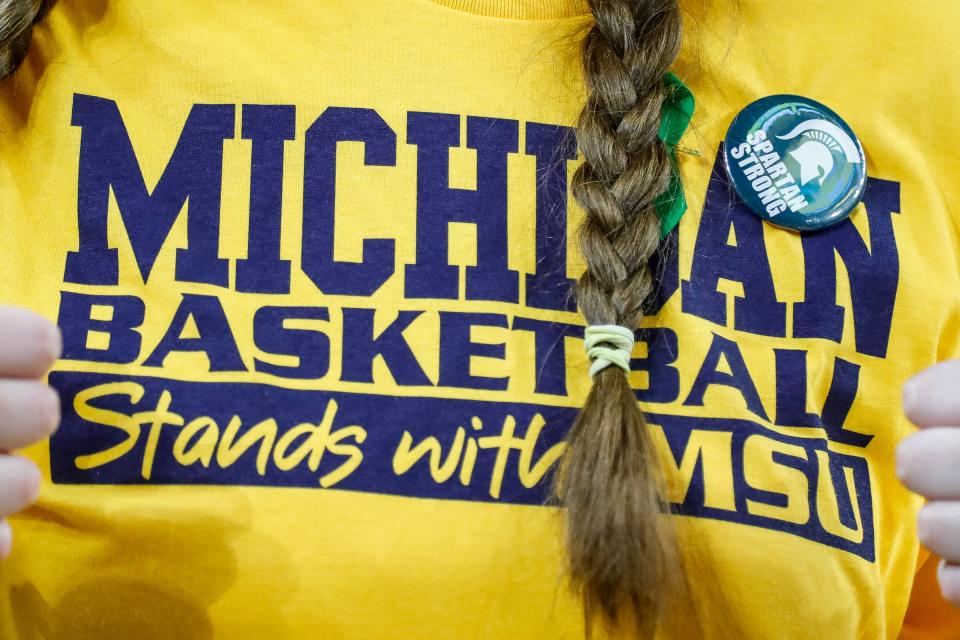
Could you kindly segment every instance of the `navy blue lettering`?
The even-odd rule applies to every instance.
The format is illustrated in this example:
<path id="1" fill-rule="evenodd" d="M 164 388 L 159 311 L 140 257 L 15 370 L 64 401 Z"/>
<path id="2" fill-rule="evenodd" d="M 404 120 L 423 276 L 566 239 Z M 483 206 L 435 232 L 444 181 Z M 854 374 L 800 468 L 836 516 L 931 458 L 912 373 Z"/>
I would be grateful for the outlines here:
<path id="1" fill-rule="evenodd" d="M 727 297 L 718 290 L 719 279 L 742 283 L 744 297 L 737 297 L 734 304 L 734 328 L 748 333 L 776 337 L 786 337 L 786 304 L 777 300 L 763 236 L 763 222 L 735 196 L 722 165 L 722 156 L 718 155 L 709 184 L 694 251 L 690 279 L 682 282 L 682 311 L 727 327 Z M 735 245 L 728 244 L 731 228 L 735 237 Z"/>
<path id="2" fill-rule="evenodd" d="M 672 403 L 678 398 L 680 390 L 680 379 L 679 370 L 672 365 L 678 359 L 678 337 L 675 331 L 667 328 L 653 328 L 641 332 L 637 342 L 645 342 L 647 346 L 647 357 L 630 359 L 632 371 L 646 372 L 648 380 L 646 388 L 635 390 L 636 397 L 641 401 L 655 403 Z"/>
<path id="3" fill-rule="evenodd" d="M 536 372 L 535 393 L 541 393 L 562 396 L 567 395 L 566 378 L 566 360 L 565 337 L 583 337 L 584 328 L 582 326 L 553 321 L 543 321 L 520 317 L 514 317 L 512 325 L 513 330 L 530 331 L 535 334 L 535 368 Z"/>
<path id="4" fill-rule="evenodd" d="M 865 460 L 831 453 L 828 457 L 828 467 L 831 480 L 835 493 L 840 523 L 849 528 L 854 530 L 858 529 L 857 518 L 853 504 L 852 496 L 848 484 L 845 469 L 850 470 L 853 481 L 854 490 L 861 501 L 866 493 L 864 489 L 865 479 L 863 474 L 857 473 L 859 466 L 863 464 Z M 865 505 L 861 504 L 860 509 L 864 511 L 873 507 L 869 504 Z"/>
<path id="5" fill-rule="evenodd" d="M 801 427 L 821 427 L 820 415 L 807 411 L 807 352 L 802 350 L 780 349 L 775 349 L 776 369 L 776 412 L 775 423 L 779 425 Z"/>
<path id="6" fill-rule="evenodd" d="M 829 438 L 834 441 L 861 447 L 866 447 L 872 440 L 874 436 L 846 430 L 844 426 L 850 410 L 857 396 L 859 381 L 860 366 L 839 358 L 835 358 L 834 371 L 831 385 L 822 412 L 822 419 Z"/>
<path id="7" fill-rule="evenodd" d="M 236 262 L 236 290 L 242 292 L 284 294 L 290 291 L 290 261 L 280 259 L 282 193 L 284 168 L 284 142 L 295 138 L 295 107 L 287 105 L 248 105 L 242 108 L 242 138 L 252 140 L 251 165 L 250 203 L 247 257 Z"/>
<path id="8" fill-rule="evenodd" d="M 167 331 L 151 354 L 142 365 L 149 367 L 162 367 L 165 359 L 171 352 L 204 352 L 208 359 L 210 372 L 231 371 L 242 371 L 246 369 L 238 350 L 229 324 L 218 297 L 192 294 L 183 294 L 181 302 Z M 199 337 L 183 337 L 184 330 L 192 318 Z"/>
<path id="9" fill-rule="evenodd" d="M 62 358 L 66 360 L 76 360 L 125 364 L 133 363 L 139 356 L 141 344 L 141 336 L 137 329 L 143 324 L 145 313 L 144 301 L 135 296 L 105 295 L 90 295 L 63 291 L 61 297 L 58 324 L 62 332 L 63 342 Z M 107 335 L 107 345 L 103 348 L 88 348 L 88 340 L 92 332 Z M 93 319 L 94 306 L 109 309 L 108 317 Z"/>
<path id="10" fill-rule="evenodd" d="M 298 365 L 294 366 L 272 364 L 258 359 L 254 360 L 255 370 L 287 378 L 302 379 L 318 379 L 323 377 L 329 369 L 330 345 L 328 336 L 320 331 L 288 328 L 284 326 L 286 320 L 330 320 L 327 308 L 307 307 L 264 307 L 257 310 L 253 319 L 254 341 L 258 349 L 270 354 L 293 356 L 299 359 Z"/>
<path id="11" fill-rule="evenodd" d="M 466 267 L 466 299 L 499 301 L 515 303 L 519 301 L 519 272 L 508 268 L 507 233 L 507 154 L 518 152 L 519 123 L 514 120 L 474 117 L 467 117 L 467 146 L 477 151 L 477 190 L 449 188 L 449 148 L 459 146 L 460 117 L 449 114 L 410 112 L 408 116 L 408 144 L 418 145 L 416 262 L 405 267 L 405 295 L 409 298 L 457 299 L 459 291 L 459 272 L 457 267 L 449 264 L 449 222 L 475 223 L 477 231 L 477 265 Z"/>
<path id="12" fill-rule="evenodd" d="M 789 503 L 789 496 L 783 493 L 758 488 L 750 486 L 744 474 L 743 480 L 744 490 L 738 498 L 738 509 L 742 509 L 747 500 L 776 507 L 785 508 Z M 808 486 L 816 486 L 816 465 L 812 458 L 810 451 L 805 448 L 806 457 L 794 456 L 782 451 L 774 451 L 771 455 L 772 461 L 778 466 L 795 469 L 804 473 L 807 477 Z M 738 452 L 742 455 L 738 461 L 742 471 L 743 467 L 742 452 Z M 815 509 L 810 510 L 815 514 Z"/>
<path id="13" fill-rule="evenodd" d="M 837 304 L 837 255 L 843 261 L 849 278 L 856 347 L 859 353 L 879 357 L 886 357 L 899 278 L 899 258 L 892 223 L 892 215 L 900 210 L 900 188 L 898 183 L 870 178 L 863 200 L 866 210 L 870 239 L 869 249 L 850 219 L 821 232 L 805 234 L 802 239 L 806 271 L 805 284 L 805 300 L 794 306 L 794 336 L 800 338 L 823 338 L 839 343 L 842 337 L 844 321 L 844 309 Z"/>
<path id="14" fill-rule="evenodd" d="M 825 430 L 830 440 L 865 448 L 874 436 L 846 430 L 844 424 L 858 392 L 860 366 L 836 357 L 831 385 L 824 403 L 822 416 L 808 411 L 806 406 L 808 386 L 807 352 L 799 350 L 777 349 L 775 353 L 776 363 L 776 424 L 786 426 L 821 428 Z"/>
<path id="15" fill-rule="evenodd" d="M 148 192 L 141 169 L 117 105 L 114 101 L 76 93 L 74 97 L 72 124 L 82 128 L 79 164 L 78 197 L 79 250 L 67 254 L 64 281 L 81 284 L 116 285 L 119 279 L 117 249 L 108 247 L 107 218 L 109 195 L 112 189 L 142 278 L 146 282 L 161 248 L 181 210 L 188 206 L 188 248 L 177 249 L 176 280 L 228 286 L 228 261 L 218 257 L 223 150 L 223 141 L 234 137 L 235 109 L 233 105 L 193 105 L 172 155 L 152 193 Z"/>
<path id="16" fill-rule="evenodd" d="M 573 289 L 576 280 L 566 277 L 567 267 L 568 176 L 567 161 L 577 159 L 577 148 L 572 128 L 535 123 L 526 123 L 526 153 L 536 156 L 536 273 L 526 275 L 526 306 L 533 308 L 576 311 L 576 302 Z"/>
<path id="17" fill-rule="evenodd" d="M 671 503 L 671 512 L 686 515 L 690 512 L 690 506 L 697 505 L 702 505 L 705 500 L 705 483 L 703 459 L 703 450 L 697 452 L 687 492 L 682 503 Z M 668 430 L 664 429 L 669 452 L 674 460 L 674 465 L 678 467 L 686 456 L 693 430 L 684 429 Z M 660 424 L 660 416 L 647 413 L 646 418 L 656 424 Z"/>
<path id="18" fill-rule="evenodd" d="M 505 343 L 494 344 L 473 342 L 471 338 L 471 329 L 476 326 L 499 327 L 508 328 L 507 318 L 503 315 L 486 313 L 466 313 L 440 312 L 440 347 L 439 386 L 494 390 L 506 390 L 510 377 L 497 377 L 479 376 L 471 374 L 471 360 L 473 356 L 503 359 L 505 354 Z"/>
<path id="19" fill-rule="evenodd" d="M 395 271 L 395 241 L 391 239 L 363 239 L 363 261 L 359 263 L 339 261 L 334 258 L 337 146 L 339 142 L 351 141 L 364 143 L 364 162 L 366 166 L 396 166 L 396 134 L 376 112 L 370 109 L 330 107 L 307 129 L 305 145 L 302 257 L 303 270 L 323 293 L 340 295 L 369 296 L 378 290 Z"/>
<path id="20" fill-rule="evenodd" d="M 373 383 L 373 362 L 377 357 L 381 357 L 397 384 L 403 386 L 434 386 L 422 369 L 402 332 L 424 312 L 420 311 L 400 311 L 396 319 L 378 335 L 374 336 L 374 324 L 375 310 L 343 308 L 343 346 L 342 381 Z"/>
<path id="21" fill-rule="evenodd" d="M 688 396 L 684 402 L 684 406 L 704 406 L 704 395 L 711 385 L 725 386 L 738 390 L 745 400 L 748 410 L 764 420 L 768 418 L 739 348 L 736 343 L 713 333 L 713 341 Z M 719 367 L 722 358 L 729 365 L 730 373 L 720 372 Z"/>

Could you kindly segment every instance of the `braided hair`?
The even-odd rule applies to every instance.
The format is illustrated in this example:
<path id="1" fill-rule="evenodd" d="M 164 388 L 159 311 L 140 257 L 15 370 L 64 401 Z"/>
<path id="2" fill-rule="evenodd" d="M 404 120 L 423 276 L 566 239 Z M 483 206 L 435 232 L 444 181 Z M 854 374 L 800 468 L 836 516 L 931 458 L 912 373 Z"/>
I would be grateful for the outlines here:
<path id="1" fill-rule="evenodd" d="M 654 286 L 650 260 L 659 245 L 660 225 L 654 201 L 668 189 L 672 168 L 668 150 L 658 137 L 667 90 L 662 78 L 679 53 L 682 28 L 677 0 L 588 0 L 594 21 L 582 44 L 582 59 L 588 95 L 578 121 L 576 137 L 585 160 L 572 178 L 572 193 L 586 214 L 579 231 L 580 247 L 587 266 L 576 287 L 579 308 L 589 325 L 618 325 L 635 331 L 643 316 L 644 305 Z M 620 369 L 611 366 L 597 372 L 587 399 L 568 435 L 568 446 L 556 478 L 555 491 L 567 510 L 566 534 L 570 580 L 583 599 L 588 631 L 593 620 L 599 620 L 610 630 L 631 629 L 638 637 L 651 638 L 663 611 L 677 564 L 676 545 L 665 516 L 658 461 L 646 423 L 628 379 Z"/>

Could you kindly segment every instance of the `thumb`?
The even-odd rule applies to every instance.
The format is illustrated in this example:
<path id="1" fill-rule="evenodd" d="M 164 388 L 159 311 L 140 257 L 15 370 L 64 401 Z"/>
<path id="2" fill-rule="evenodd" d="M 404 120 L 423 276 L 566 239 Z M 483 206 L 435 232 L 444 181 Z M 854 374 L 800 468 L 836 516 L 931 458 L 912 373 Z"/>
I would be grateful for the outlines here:
<path id="1" fill-rule="evenodd" d="M 951 426 L 960 426 L 960 361 L 953 360 L 941 363 L 925 370 L 908 380 L 903 389 L 903 409 L 909 420 L 921 428 Z"/>

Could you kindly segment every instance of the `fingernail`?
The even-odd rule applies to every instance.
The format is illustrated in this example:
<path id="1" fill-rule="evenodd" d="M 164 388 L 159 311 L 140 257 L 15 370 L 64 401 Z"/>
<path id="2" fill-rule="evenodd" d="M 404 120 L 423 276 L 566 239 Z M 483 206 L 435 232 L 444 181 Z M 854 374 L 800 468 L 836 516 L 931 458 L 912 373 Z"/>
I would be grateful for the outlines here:
<path id="1" fill-rule="evenodd" d="M 48 435 L 52 435 L 56 430 L 59 424 L 61 417 L 61 413 L 60 396 L 56 389 L 50 386 L 46 386 L 43 392 L 45 396 L 41 401 L 43 416 L 43 423 L 49 427 Z"/>
<path id="2" fill-rule="evenodd" d="M 915 405 L 920 391 L 917 378 L 912 378 L 903 385 L 902 401 L 904 413 L 909 414 L 915 409 Z"/>
<path id="3" fill-rule="evenodd" d="M 4 520 L 5 521 L 0 521 L 0 560 L 4 560 L 9 557 L 12 550 L 12 531 L 8 522 Z"/>
<path id="4" fill-rule="evenodd" d="M 929 542 L 928 534 L 930 533 L 932 515 L 928 504 L 919 510 L 917 517 L 917 535 L 922 545 Z"/>
<path id="5" fill-rule="evenodd" d="M 899 444 L 895 451 L 895 472 L 899 480 L 904 481 L 908 473 L 910 454 L 909 438 Z"/>
<path id="6" fill-rule="evenodd" d="M 41 490 L 42 478 L 41 472 L 39 470 L 33 463 L 27 462 L 30 468 L 29 475 L 30 477 L 25 487 L 25 494 L 24 498 L 29 504 L 33 504 L 38 499 Z"/>
<path id="7" fill-rule="evenodd" d="M 52 355 L 52 359 L 55 360 L 59 359 L 62 354 L 62 349 L 63 345 L 61 332 L 58 326 L 54 325 L 50 331 L 49 346 Z"/>

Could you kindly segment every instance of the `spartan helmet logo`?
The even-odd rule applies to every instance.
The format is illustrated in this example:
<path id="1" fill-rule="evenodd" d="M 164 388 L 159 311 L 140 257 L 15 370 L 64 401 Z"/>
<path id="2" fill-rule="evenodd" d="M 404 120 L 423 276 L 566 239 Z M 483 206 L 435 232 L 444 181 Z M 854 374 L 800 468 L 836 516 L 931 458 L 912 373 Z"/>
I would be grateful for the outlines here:
<path id="1" fill-rule="evenodd" d="M 834 152 L 842 153 L 848 162 L 858 165 L 861 161 L 858 147 L 851 137 L 837 125 L 825 119 L 814 119 L 802 123 L 786 134 L 777 138 L 784 141 L 792 140 L 805 135 L 806 139 L 796 148 L 789 152 L 790 157 L 800 166 L 800 184 L 805 185 L 816 179 L 821 186 L 836 166 Z"/>

